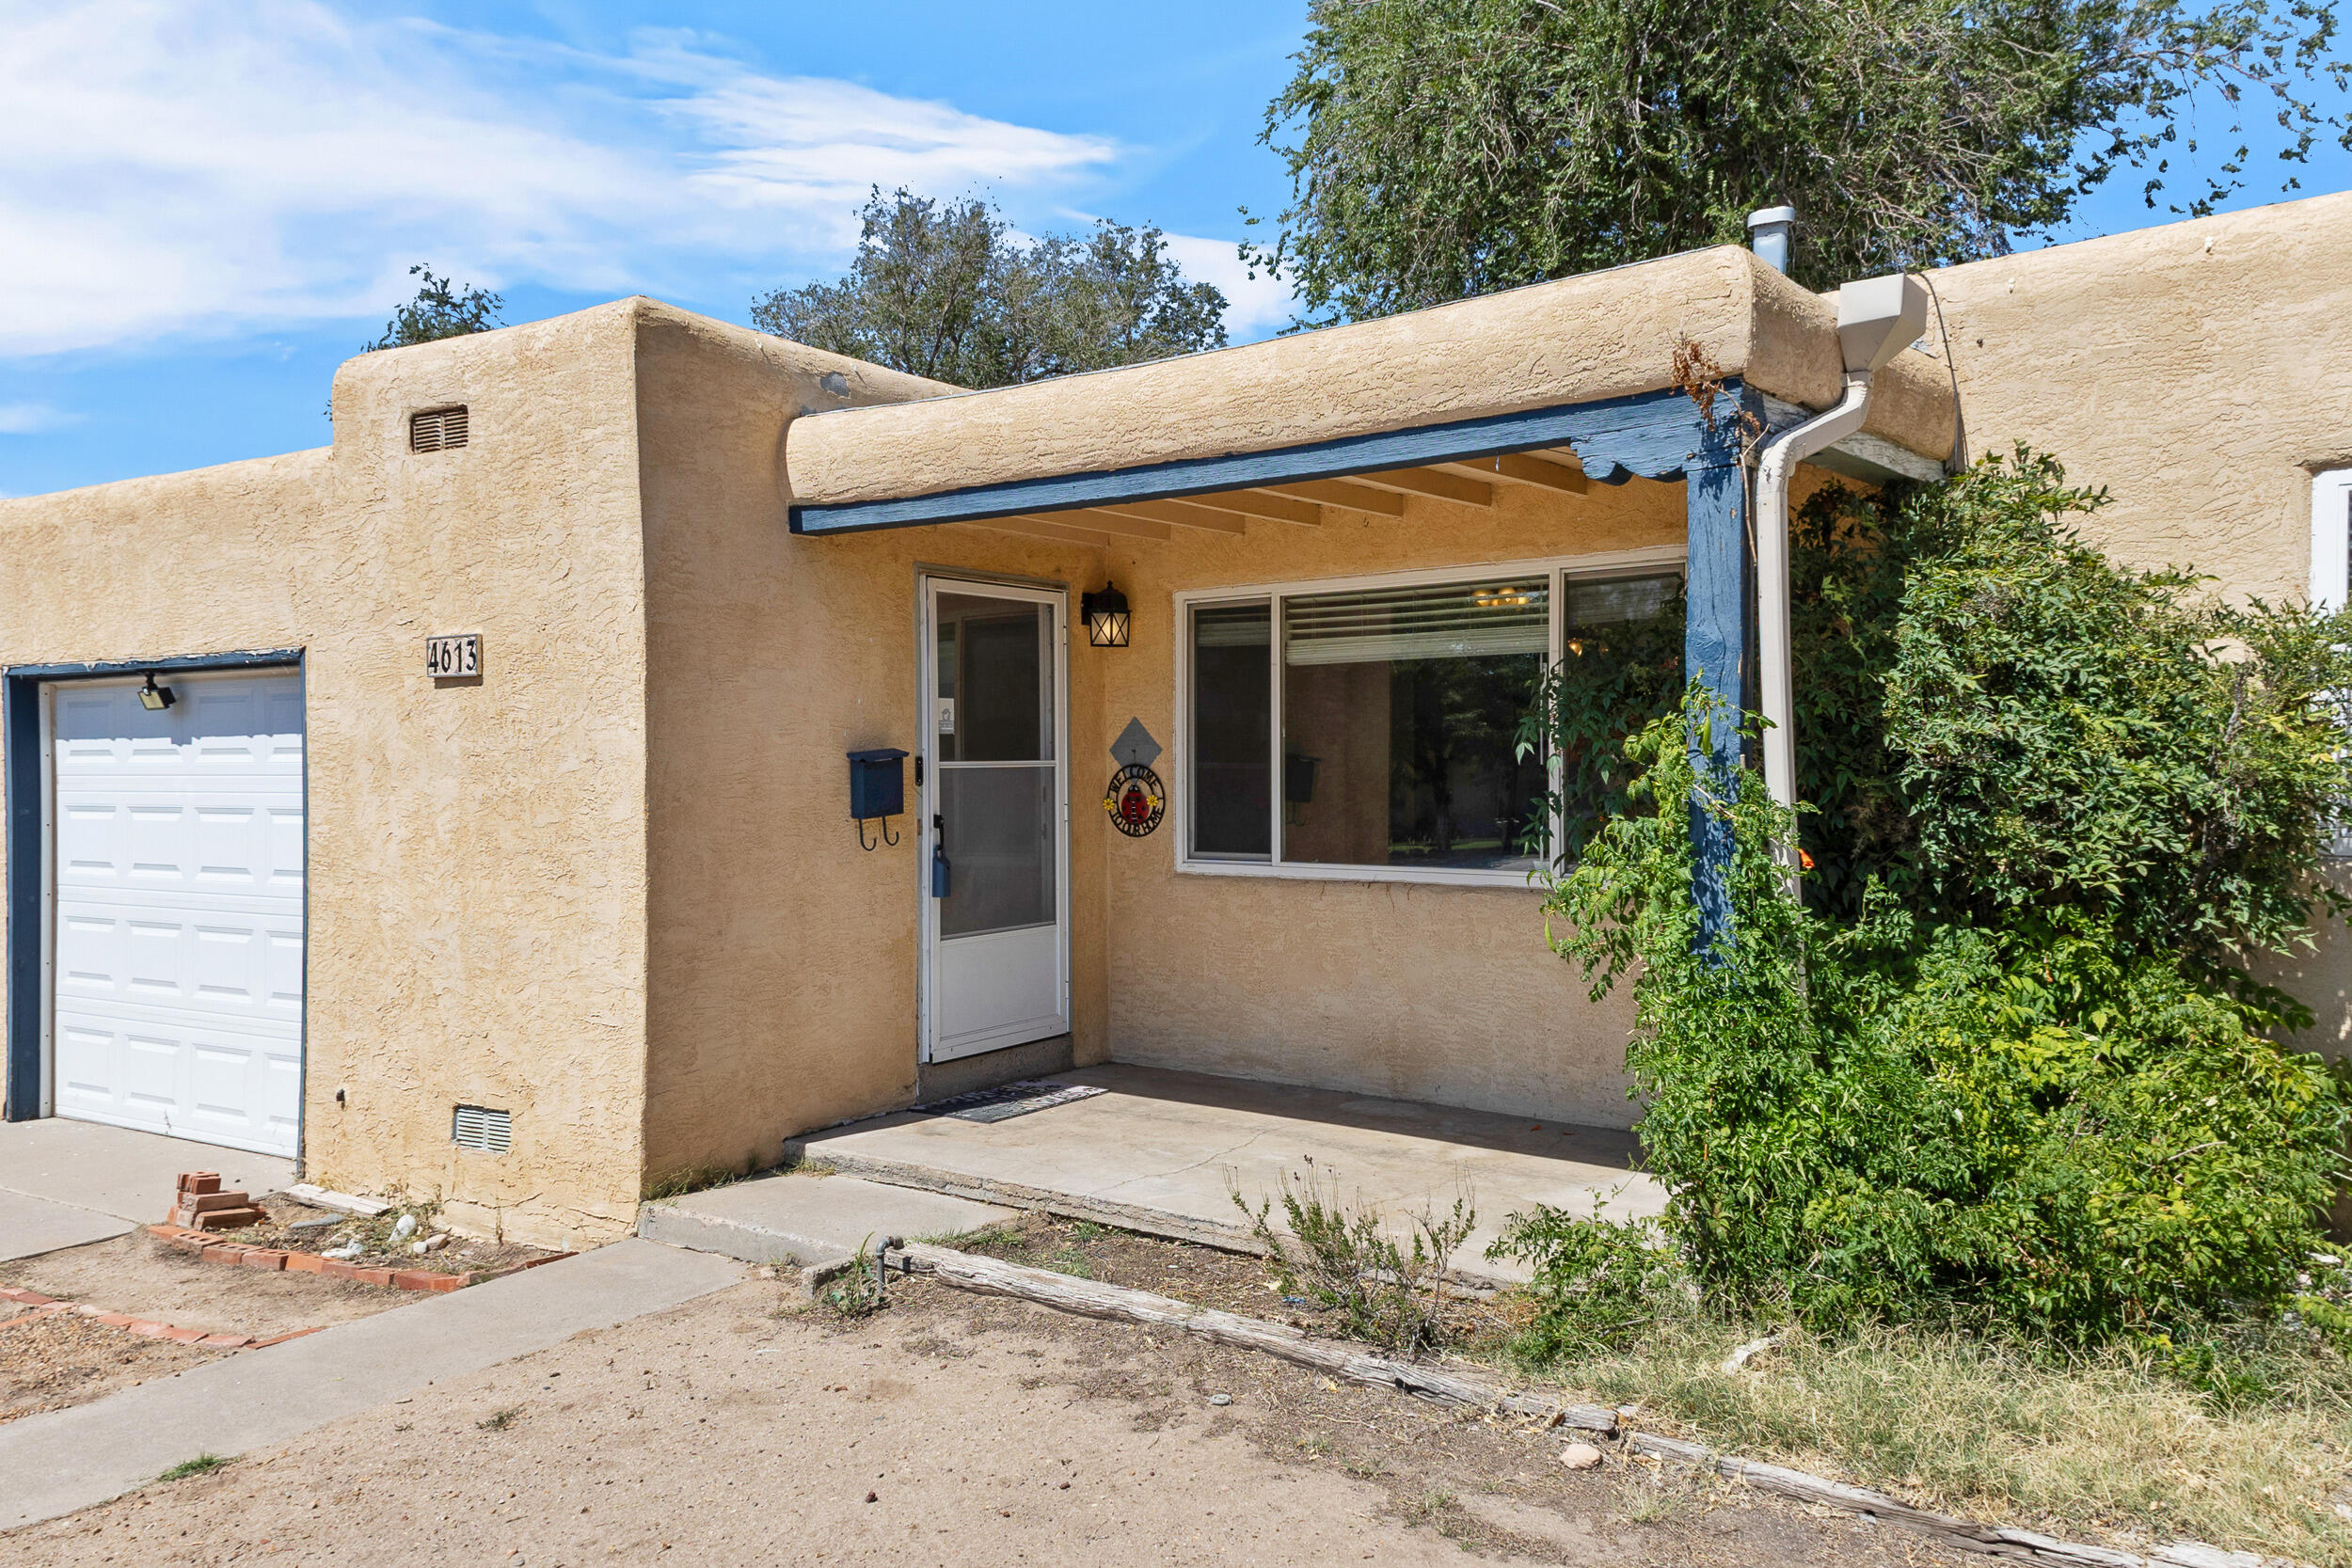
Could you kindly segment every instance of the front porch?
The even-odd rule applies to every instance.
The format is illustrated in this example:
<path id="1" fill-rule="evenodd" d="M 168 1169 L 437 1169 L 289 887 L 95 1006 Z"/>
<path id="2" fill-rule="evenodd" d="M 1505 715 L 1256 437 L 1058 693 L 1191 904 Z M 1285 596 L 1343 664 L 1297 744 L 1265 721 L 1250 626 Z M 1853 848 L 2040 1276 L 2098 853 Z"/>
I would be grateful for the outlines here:
<path id="1" fill-rule="evenodd" d="M 1335 1182 L 1348 1203 L 1374 1206 L 1400 1226 L 1425 1208 L 1444 1212 L 1458 1193 L 1470 1198 L 1479 1225 L 1452 1261 L 1460 1274 L 1508 1281 L 1526 1277 L 1520 1266 L 1483 1256 L 1508 1216 L 1541 1204 L 1585 1214 L 1597 1196 L 1620 1217 L 1661 1213 L 1664 1193 L 1633 1167 L 1638 1146 L 1632 1133 L 1335 1091 L 1120 1064 L 1055 1073 L 1052 1082 L 1101 1088 L 1096 1096 L 987 1124 L 912 1109 L 814 1133 L 787 1146 L 800 1165 L 856 1179 L 857 1204 L 833 1203 L 808 1176 L 780 1173 L 659 1205 L 700 1223 L 703 1245 L 739 1252 L 752 1235 L 795 1235 L 851 1251 L 866 1234 L 977 1227 L 1025 1209 L 1219 1246 L 1248 1249 L 1248 1227 L 1228 1194 L 1236 1190 L 1252 1203 L 1278 1195 L 1284 1176 L 1312 1171 Z M 903 1205 L 864 1189 L 866 1182 L 905 1190 Z"/>

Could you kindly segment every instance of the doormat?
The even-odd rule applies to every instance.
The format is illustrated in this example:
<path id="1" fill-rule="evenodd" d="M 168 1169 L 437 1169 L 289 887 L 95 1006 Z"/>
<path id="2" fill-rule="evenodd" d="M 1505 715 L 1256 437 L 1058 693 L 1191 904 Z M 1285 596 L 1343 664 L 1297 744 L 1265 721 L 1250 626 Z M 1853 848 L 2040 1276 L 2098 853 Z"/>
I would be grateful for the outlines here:
<path id="1" fill-rule="evenodd" d="M 998 1122 L 1104 1093 L 1099 1086 L 1061 1084 L 1049 1081 L 1018 1081 L 996 1087 L 974 1091 L 911 1107 L 916 1113 L 982 1123 Z"/>

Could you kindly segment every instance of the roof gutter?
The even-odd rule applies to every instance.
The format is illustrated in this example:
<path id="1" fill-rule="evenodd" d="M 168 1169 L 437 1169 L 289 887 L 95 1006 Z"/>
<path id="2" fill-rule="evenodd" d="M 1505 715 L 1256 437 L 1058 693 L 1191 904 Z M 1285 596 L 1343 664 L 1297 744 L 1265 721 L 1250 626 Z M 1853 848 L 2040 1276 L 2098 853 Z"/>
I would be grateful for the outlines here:
<path id="1" fill-rule="evenodd" d="M 1916 278 L 1900 274 L 1844 285 L 1838 292 L 1838 333 L 1845 364 L 1843 396 L 1831 409 L 1770 439 L 1762 449 L 1757 478 L 1756 535 L 1761 703 L 1767 728 L 1762 738 L 1767 791 L 1776 804 L 1792 810 L 1796 803 L 1788 518 L 1790 476 L 1796 465 L 1864 427 L 1873 376 L 1926 330 L 1928 293 Z M 1774 847 L 1793 888 L 1800 859 L 1794 840 Z"/>

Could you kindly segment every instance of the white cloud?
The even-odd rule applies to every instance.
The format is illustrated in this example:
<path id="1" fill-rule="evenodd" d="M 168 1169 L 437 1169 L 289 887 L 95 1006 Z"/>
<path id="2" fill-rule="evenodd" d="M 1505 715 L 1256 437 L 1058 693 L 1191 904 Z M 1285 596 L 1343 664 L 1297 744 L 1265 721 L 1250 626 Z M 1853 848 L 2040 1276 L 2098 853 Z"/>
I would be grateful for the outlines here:
<path id="1" fill-rule="evenodd" d="M 41 403 L 0 404 L 0 436 L 14 436 L 40 434 L 62 428 L 76 421 L 76 417 Z"/>
<path id="2" fill-rule="evenodd" d="M 1230 338 L 1240 342 L 1266 336 L 1287 325 L 1295 311 L 1291 285 L 1272 279 L 1259 267 L 1253 279 L 1250 268 L 1240 260 L 1236 241 L 1170 234 L 1166 237 L 1168 250 L 1188 277 L 1214 283 L 1230 301 L 1226 323 Z"/>
<path id="3" fill-rule="evenodd" d="M 0 1 L 0 134 L 10 150 L 0 170 L 0 356 L 82 349 L 187 331 L 231 331 L 376 313 L 408 291 L 405 263 L 419 258 L 493 288 L 527 281 L 582 291 L 658 290 L 734 261 L 770 273 L 833 261 L 856 238 L 852 210 L 871 183 L 954 194 L 977 186 L 1041 193 L 1082 180 L 1119 155 L 1110 140 L 1024 127 L 838 81 L 762 75 L 678 34 L 646 35 L 626 55 L 608 56 L 405 21 L 349 16 L 310 0 L 196 8 L 157 0 Z"/>

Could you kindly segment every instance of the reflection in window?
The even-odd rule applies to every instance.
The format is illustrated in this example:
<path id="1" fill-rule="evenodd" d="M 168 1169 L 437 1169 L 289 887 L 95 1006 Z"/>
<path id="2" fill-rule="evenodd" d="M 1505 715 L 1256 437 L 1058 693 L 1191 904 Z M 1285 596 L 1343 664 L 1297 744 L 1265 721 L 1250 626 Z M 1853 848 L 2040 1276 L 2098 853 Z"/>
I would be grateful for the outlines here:
<path id="1" fill-rule="evenodd" d="M 1516 756 L 1518 727 L 1543 677 L 1549 642 L 1549 590 L 1546 578 L 1395 588 L 1286 598 L 1283 618 L 1283 859 L 1298 863 L 1502 869 L 1532 867 L 1520 847 L 1546 784 L 1541 760 Z"/>
<path id="2" fill-rule="evenodd" d="M 1200 859 L 1522 874 L 1547 863 L 1556 847 L 1572 859 L 1597 822 L 1626 805 L 1625 736 L 1671 706 L 1679 689 L 1684 602 L 1679 572 L 1588 579 L 1544 572 L 1194 606 L 1189 624 L 1189 854 Z M 1549 758 L 1538 738 L 1548 734 L 1558 745 Z"/>
<path id="3" fill-rule="evenodd" d="M 1192 614 L 1194 724 L 1191 745 L 1192 853 L 1206 858 L 1267 859 L 1271 848 L 1270 787 L 1271 754 L 1270 605 L 1200 606 Z"/>

